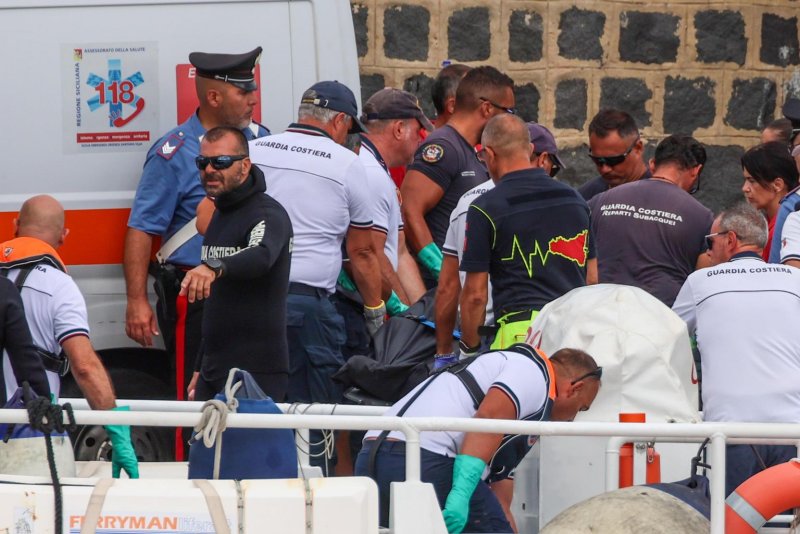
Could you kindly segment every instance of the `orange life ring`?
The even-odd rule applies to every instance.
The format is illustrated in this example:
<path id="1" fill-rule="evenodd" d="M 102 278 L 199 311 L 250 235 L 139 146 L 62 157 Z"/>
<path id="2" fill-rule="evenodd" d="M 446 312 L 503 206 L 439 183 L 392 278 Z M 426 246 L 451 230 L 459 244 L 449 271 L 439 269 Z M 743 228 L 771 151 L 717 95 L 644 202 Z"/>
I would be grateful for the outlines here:
<path id="1" fill-rule="evenodd" d="M 751 477 L 740 485 L 726 500 L 726 534 L 753 534 L 770 519 L 781 512 L 794 507 L 800 507 L 800 460 L 794 459 L 788 462 L 769 468 Z"/>

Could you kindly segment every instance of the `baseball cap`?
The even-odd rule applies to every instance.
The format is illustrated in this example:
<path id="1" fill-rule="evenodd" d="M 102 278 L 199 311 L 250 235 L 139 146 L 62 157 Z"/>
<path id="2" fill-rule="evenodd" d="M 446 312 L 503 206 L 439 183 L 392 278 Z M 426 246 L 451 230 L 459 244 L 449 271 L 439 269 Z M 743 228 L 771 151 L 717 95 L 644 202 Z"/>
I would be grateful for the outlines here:
<path id="1" fill-rule="evenodd" d="M 376 120 L 399 119 L 407 119 L 414 118 L 420 123 L 422 127 L 429 131 L 433 131 L 433 126 L 420 107 L 417 97 L 406 91 L 393 88 L 384 88 L 371 96 L 365 104 L 361 120 L 366 122 Z"/>
<path id="2" fill-rule="evenodd" d="M 227 54 L 196 52 L 189 53 L 189 62 L 195 67 L 197 76 L 227 82 L 248 92 L 257 90 L 258 86 L 255 80 L 255 67 L 259 60 L 262 50 L 260 46 L 251 51 L 240 54 Z"/>
<path id="3" fill-rule="evenodd" d="M 345 85 L 335 80 L 331 81 L 322 81 L 313 85 L 303 93 L 301 100 L 301 104 L 312 104 L 316 106 L 344 113 L 352 117 L 353 123 L 349 133 L 367 132 L 366 128 L 358 118 L 358 111 L 355 97 L 352 91 Z"/>
<path id="4" fill-rule="evenodd" d="M 791 121 L 794 127 L 800 126 L 800 99 L 794 98 L 788 98 L 784 104 L 782 111 L 785 118 Z"/>
<path id="5" fill-rule="evenodd" d="M 566 167 L 562 160 L 558 157 L 558 149 L 554 138 L 552 134 L 547 128 L 540 124 L 530 121 L 527 125 L 535 152 L 540 153 L 546 152 L 551 155 L 562 169 Z"/>

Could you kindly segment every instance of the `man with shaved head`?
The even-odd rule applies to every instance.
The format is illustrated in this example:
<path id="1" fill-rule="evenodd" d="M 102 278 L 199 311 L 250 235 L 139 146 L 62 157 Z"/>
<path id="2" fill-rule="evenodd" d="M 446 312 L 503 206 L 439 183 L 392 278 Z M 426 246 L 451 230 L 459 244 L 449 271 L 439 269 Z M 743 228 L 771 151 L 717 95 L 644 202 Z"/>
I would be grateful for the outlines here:
<path id="1" fill-rule="evenodd" d="M 60 378 L 70 370 L 75 380 L 93 409 L 116 409 L 115 395 L 111 381 L 89 338 L 89 330 L 85 301 L 73 279 L 67 274 L 65 265 L 56 250 L 61 246 L 69 232 L 64 225 L 64 210 L 60 203 L 51 196 L 39 195 L 26 200 L 14 222 L 15 238 L 0 244 L 0 273 L 14 283 L 20 294 L 34 344 L 44 366 L 51 391 L 57 396 L 60 389 Z M 112 444 L 113 475 L 117 478 L 123 468 L 131 478 L 138 478 L 138 462 L 131 442 L 129 426 L 109 425 L 106 429 Z M 3 357 L 3 373 L 7 398 L 17 389 L 18 383 L 9 365 L 8 356 Z"/>
<path id="2" fill-rule="evenodd" d="M 487 282 L 491 274 L 494 311 L 499 328 L 491 348 L 501 349 L 524 340 L 531 321 L 545 304 L 586 283 L 587 268 L 595 259 L 594 247 L 589 235 L 590 218 L 587 204 L 574 189 L 552 179 L 543 168 L 533 168 L 531 164 L 532 147 L 529 129 L 523 121 L 511 114 L 503 114 L 490 120 L 483 132 L 480 155 L 497 187 L 476 198 L 468 210 L 464 250 L 460 268 L 467 273 L 460 301 L 461 317 L 461 354 L 475 354 L 481 346 L 478 327 L 483 324 L 488 293 Z"/>
<path id="3" fill-rule="evenodd" d="M 228 126 L 242 130 L 248 140 L 268 135 L 266 128 L 252 121 L 253 111 L 258 102 L 258 86 L 254 74 L 262 49 L 258 48 L 242 54 L 214 54 L 193 52 L 189 57 L 200 107 L 187 121 L 168 132 L 153 145 L 148 152 L 129 218 L 123 259 L 127 293 L 126 334 L 144 347 L 153 346 L 153 337 L 160 332 L 147 296 L 148 269 L 154 275 L 158 297 L 158 322 L 167 352 L 175 354 L 177 396 L 182 399 L 193 369 L 200 340 L 200 323 L 202 315 L 202 300 L 190 303 L 178 295 L 182 278 L 187 271 L 199 265 L 202 236 L 197 234 L 194 219 L 198 203 L 206 196 L 195 161 L 205 132 L 217 126 Z M 152 242 L 155 236 L 160 237 L 162 247 L 157 256 L 159 263 L 150 263 Z M 176 339 L 175 331 L 185 332 L 182 339 Z"/>

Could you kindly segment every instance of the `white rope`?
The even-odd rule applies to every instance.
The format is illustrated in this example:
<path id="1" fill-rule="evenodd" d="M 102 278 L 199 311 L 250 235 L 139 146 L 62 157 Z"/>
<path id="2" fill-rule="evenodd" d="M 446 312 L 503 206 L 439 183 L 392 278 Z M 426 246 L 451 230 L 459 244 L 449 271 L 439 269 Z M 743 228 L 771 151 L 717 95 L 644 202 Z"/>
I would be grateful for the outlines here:
<path id="1" fill-rule="evenodd" d="M 238 368 L 232 368 L 229 373 L 224 390 L 226 402 L 214 399 L 209 400 L 204 403 L 201 410 L 201 419 L 193 429 L 197 434 L 195 438 L 202 437 L 203 444 L 207 448 L 215 447 L 213 475 L 214 480 L 219 478 L 222 444 L 222 434 L 226 429 L 227 425 L 226 421 L 228 413 L 236 413 L 239 404 L 235 396 L 243 382 L 232 383 Z"/>
<path id="2" fill-rule="evenodd" d="M 296 446 L 301 452 L 307 454 L 310 458 L 323 457 L 327 460 L 332 459 L 335 448 L 335 438 L 333 430 L 323 429 L 319 429 L 323 436 L 320 441 L 314 442 L 307 440 L 295 431 L 299 436 L 301 441 L 308 446 L 307 452 L 301 448 L 299 442 Z M 311 407 L 318 403 L 314 403 L 303 405 L 300 403 L 292 403 L 288 408 L 286 414 L 300 414 L 304 415 Z M 318 445 L 323 445 L 323 451 L 311 454 L 311 448 Z M 330 415 L 334 415 L 336 405 L 334 405 Z"/>

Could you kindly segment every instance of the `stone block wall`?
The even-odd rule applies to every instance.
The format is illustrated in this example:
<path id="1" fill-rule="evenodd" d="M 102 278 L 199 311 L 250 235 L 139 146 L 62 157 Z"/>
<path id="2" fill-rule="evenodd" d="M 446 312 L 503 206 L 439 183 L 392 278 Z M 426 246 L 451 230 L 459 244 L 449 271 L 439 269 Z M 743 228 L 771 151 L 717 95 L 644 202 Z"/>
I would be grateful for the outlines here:
<path id="1" fill-rule="evenodd" d="M 779 114 L 786 96 L 800 96 L 800 47 L 798 33 L 800 0 L 676 0 L 660 3 L 626 0 L 551 1 L 533 0 L 351 0 L 360 63 L 363 100 L 384 86 L 401 87 L 418 95 L 426 112 L 434 115 L 429 88 L 444 60 L 474 65 L 491 64 L 510 75 L 516 82 L 517 106 L 523 119 L 539 121 L 553 131 L 570 167 L 560 178 L 577 185 L 597 174 L 587 155 L 587 125 L 596 112 L 605 107 L 619 107 L 634 115 L 650 149 L 667 134 L 691 134 L 708 145 L 709 159 L 698 198 L 716 210 L 740 197 L 741 173 L 739 158 L 744 149 L 757 143 L 760 129 Z"/>

